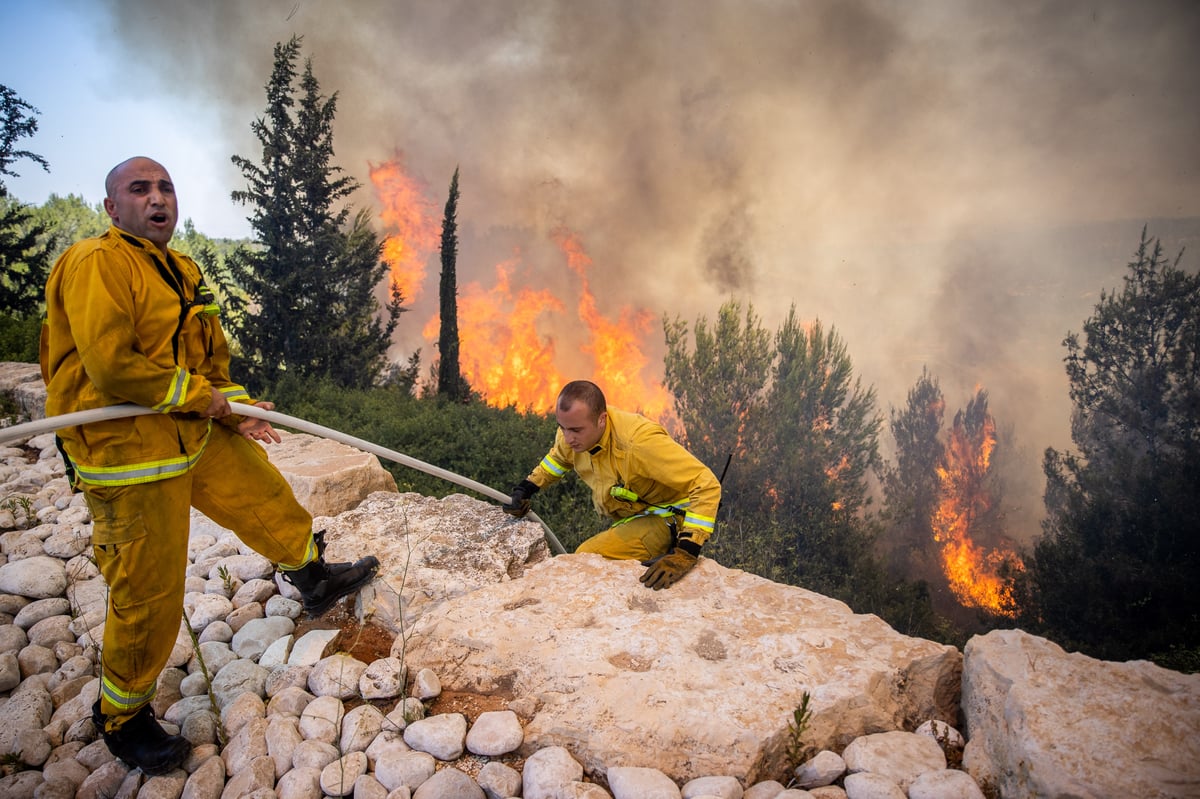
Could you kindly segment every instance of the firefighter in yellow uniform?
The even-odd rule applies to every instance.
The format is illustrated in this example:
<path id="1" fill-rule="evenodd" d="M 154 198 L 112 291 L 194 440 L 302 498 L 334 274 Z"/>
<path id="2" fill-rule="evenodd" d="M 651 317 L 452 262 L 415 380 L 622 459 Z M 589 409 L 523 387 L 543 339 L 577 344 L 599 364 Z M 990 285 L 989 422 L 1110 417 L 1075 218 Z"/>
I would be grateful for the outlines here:
<path id="1" fill-rule="evenodd" d="M 561 390 L 556 403 L 556 417 L 559 426 L 552 449 L 523 481 L 514 488 L 510 502 L 502 507 L 518 518 L 528 512 L 533 494 L 573 471 L 590 487 L 594 506 L 600 515 L 614 520 L 608 529 L 584 541 L 575 551 L 597 553 L 612 559 L 638 559 L 648 566 L 640 581 L 652 589 L 668 588 L 684 576 L 696 563 L 703 544 L 713 532 L 721 496 L 721 485 L 711 470 L 672 438 L 660 425 L 637 414 L 608 408 L 601 388 L 588 381 L 571 381 Z"/>
<path id="2" fill-rule="evenodd" d="M 101 658 L 101 693 L 92 714 L 113 755 L 152 775 L 177 769 L 191 750 L 187 740 L 160 727 L 149 704 L 181 627 L 191 507 L 195 507 L 271 561 L 298 587 L 310 614 L 317 614 L 371 580 L 379 564 L 373 556 L 345 565 L 324 563 L 321 535 L 313 536 L 311 519 L 258 442 L 281 441 L 277 432 L 266 421 L 232 415 L 229 402 L 251 403 L 247 390 L 230 379 L 228 345 L 218 320 L 218 307 L 191 258 L 168 248 L 178 216 L 174 187 L 165 168 L 150 159 L 133 157 L 109 172 L 104 205 L 113 225 L 103 235 L 74 244 L 55 264 L 46 286 L 47 315 L 41 342 L 41 371 L 47 386 L 47 416 L 130 403 L 152 408 L 159 413 L 89 423 L 57 431 L 77 488 L 84 492 L 93 520 L 93 550 L 110 591 Z"/>

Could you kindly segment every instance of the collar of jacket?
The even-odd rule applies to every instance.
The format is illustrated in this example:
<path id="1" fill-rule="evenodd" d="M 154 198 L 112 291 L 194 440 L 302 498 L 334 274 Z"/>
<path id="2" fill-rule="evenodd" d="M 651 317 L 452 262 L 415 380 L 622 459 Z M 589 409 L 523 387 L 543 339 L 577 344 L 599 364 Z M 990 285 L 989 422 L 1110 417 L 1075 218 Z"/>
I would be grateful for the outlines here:
<path id="1" fill-rule="evenodd" d="M 606 449 L 611 449 L 614 438 L 614 416 L 610 409 L 606 410 L 606 422 L 604 430 L 598 443 L 588 450 L 588 454 L 594 457 Z"/>
<path id="2" fill-rule="evenodd" d="M 156 244 L 147 239 L 141 238 L 118 227 L 112 223 L 108 231 L 108 235 L 118 236 L 128 244 L 153 253 L 157 255 L 161 254 L 161 251 Z"/>

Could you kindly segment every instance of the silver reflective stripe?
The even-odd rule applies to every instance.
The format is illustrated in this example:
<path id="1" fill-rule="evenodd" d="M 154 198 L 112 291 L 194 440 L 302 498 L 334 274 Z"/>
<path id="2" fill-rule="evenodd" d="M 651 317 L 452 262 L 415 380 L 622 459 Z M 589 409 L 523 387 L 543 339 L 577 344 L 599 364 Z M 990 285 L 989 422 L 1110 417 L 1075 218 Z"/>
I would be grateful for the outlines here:
<path id="1" fill-rule="evenodd" d="M 178 408 L 186 396 L 190 378 L 189 372 L 177 366 L 175 369 L 176 373 L 168 390 L 167 395 L 162 402 L 153 408 L 162 412 L 167 412 Z"/>
<path id="2" fill-rule="evenodd" d="M 196 464 L 202 455 L 207 444 L 207 439 L 193 456 L 184 456 L 156 461 L 111 467 L 94 467 L 83 464 L 75 463 L 75 470 L 79 478 L 84 482 L 95 485 L 115 486 L 141 484 L 169 478 L 186 473 Z"/>
<path id="3" fill-rule="evenodd" d="M 561 477 L 565 474 L 566 469 L 555 461 L 548 455 L 541 460 L 540 466 L 549 473 L 555 477 Z"/>

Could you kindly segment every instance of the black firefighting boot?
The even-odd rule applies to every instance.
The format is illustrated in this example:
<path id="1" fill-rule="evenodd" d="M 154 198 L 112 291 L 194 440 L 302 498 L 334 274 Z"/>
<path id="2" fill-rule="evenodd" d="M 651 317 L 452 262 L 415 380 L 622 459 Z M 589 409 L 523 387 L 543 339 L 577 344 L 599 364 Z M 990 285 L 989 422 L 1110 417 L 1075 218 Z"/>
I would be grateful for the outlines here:
<path id="1" fill-rule="evenodd" d="M 284 578 L 293 584 L 300 592 L 305 610 L 312 617 L 320 616 L 341 598 L 353 594 L 373 579 L 380 563 L 375 556 L 367 556 L 353 563 L 326 563 L 323 558 L 325 547 L 323 530 L 313 536 L 319 553 L 317 558 L 298 570 L 282 572 Z"/>
<path id="2" fill-rule="evenodd" d="M 153 776 L 164 775 L 180 767 L 190 754 L 191 744 L 187 739 L 179 735 L 169 735 L 158 723 L 150 704 L 143 705 L 135 715 L 128 720 L 118 729 L 111 732 L 105 730 L 105 718 L 100 709 L 100 700 L 93 704 L 92 716 L 94 723 L 112 754 L 132 768 L 140 768 L 146 775 Z"/>

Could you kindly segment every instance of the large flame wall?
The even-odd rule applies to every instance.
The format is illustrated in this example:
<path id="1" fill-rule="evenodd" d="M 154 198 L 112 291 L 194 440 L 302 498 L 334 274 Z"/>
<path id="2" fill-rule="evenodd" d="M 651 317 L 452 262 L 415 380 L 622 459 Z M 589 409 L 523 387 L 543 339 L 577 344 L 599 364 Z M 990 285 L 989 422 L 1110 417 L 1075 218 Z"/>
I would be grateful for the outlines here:
<path id="1" fill-rule="evenodd" d="M 625 304 L 606 314 L 593 289 L 592 275 L 596 268 L 579 235 L 560 225 L 548 233 L 558 252 L 558 263 L 529 266 L 519 253 L 493 266 L 489 282 L 474 280 L 459 283 L 457 303 L 461 369 L 469 384 L 490 404 L 544 412 L 551 410 L 560 387 L 571 379 L 589 379 L 601 386 L 612 406 L 639 411 L 666 423 L 673 417 L 670 396 L 657 377 L 647 352 L 660 329 L 653 311 Z M 426 297 L 429 259 L 439 250 L 442 217 L 423 185 L 406 171 L 401 157 L 370 167 L 371 180 L 382 208 L 380 218 L 386 232 L 383 255 L 408 304 Z M 521 280 L 521 276 L 560 269 L 564 264 L 575 279 L 557 294 L 544 280 Z M 441 324 L 434 305 L 421 324 L 422 338 L 434 354 Z M 569 341 L 569 353 L 559 345 Z"/>

